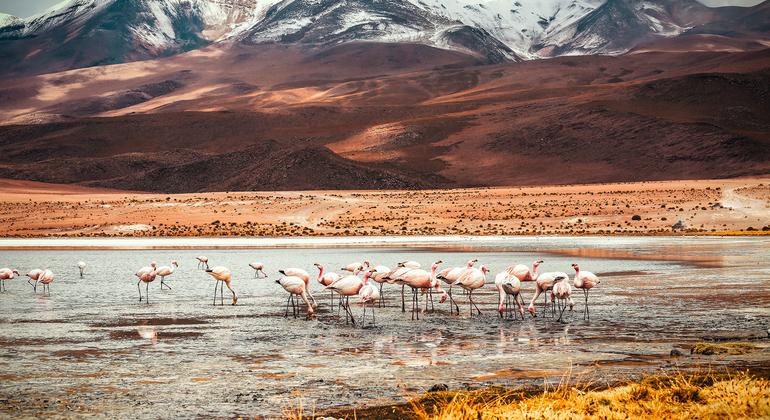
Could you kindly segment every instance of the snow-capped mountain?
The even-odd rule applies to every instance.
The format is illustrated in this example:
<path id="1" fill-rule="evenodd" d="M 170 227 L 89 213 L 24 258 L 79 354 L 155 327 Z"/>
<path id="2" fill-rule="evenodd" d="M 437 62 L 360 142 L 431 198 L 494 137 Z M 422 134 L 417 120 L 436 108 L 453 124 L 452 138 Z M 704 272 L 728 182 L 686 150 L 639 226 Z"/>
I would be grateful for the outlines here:
<path id="1" fill-rule="evenodd" d="M 320 45 L 335 45 L 355 41 L 423 44 L 468 53 L 492 63 L 542 57 L 582 54 L 619 54 L 658 37 L 672 37 L 690 31 L 706 31 L 710 22 L 719 21 L 722 29 L 736 13 L 725 8 L 709 8 L 694 0 L 67 0 L 43 13 L 23 20 L 7 15 L 0 15 L 0 58 L 17 72 L 50 71 L 143 59 L 183 52 L 213 43 L 298 43 Z"/>

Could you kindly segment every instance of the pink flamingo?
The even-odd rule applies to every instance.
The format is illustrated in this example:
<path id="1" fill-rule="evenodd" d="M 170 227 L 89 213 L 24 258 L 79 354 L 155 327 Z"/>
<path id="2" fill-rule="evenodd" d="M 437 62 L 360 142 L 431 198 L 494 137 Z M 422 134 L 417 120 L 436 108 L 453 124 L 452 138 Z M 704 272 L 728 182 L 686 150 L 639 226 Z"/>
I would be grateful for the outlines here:
<path id="1" fill-rule="evenodd" d="M 206 273 L 212 276 L 216 280 L 214 296 L 214 305 L 216 305 L 216 298 L 217 288 L 220 288 L 220 303 L 223 307 L 223 291 L 225 285 L 232 292 L 232 305 L 235 306 L 238 300 L 236 292 L 231 286 L 231 278 L 232 278 L 230 270 L 226 267 L 222 266 L 217 266 L 211 269 L 206 269 Z"/>
<path id="2" fill-rule="evenodd" d="M 408 262 L 401 262 L 397 264 L 397 268 L 391 272 L 386 276 L 384 278 L 388 283 L 401 285 L 402 307 L 402 312 L 405 312 L 405 299 L 404 292 L 405 284 L 400 278 L 406 273 L 414 269 L 419 269 L 419 263 L 407 261 Z M 413 266 L 411 267 L 417 266 L 417 268 L 411 268 L 406 266 L 405 263 L 414 263 L 409 265 Z"/>
<path id="3" fill-rule="evenodd" d="M 326 287 L 325 290 L 332 290 L 337 293 L 342 297 L 344 297 L 344 302 L 342 305 L 346 312 L 346 324 L 350 321 L 355 325 L 355 320 L 349 305 L 349 297 L 357 295 L 372 273 L 367 271 L 364 276 L 363 282 L 356 274 L 346 276 Z"/>
<path id="4" fill-rule="evenodd" d="M 495 278 L 495 284 L 499 295 L 498 312 L 503 319 L 505 312 L 506 314 L 513 298 L 513 304 L 517 305 L 522 318 L 524 319 L 523 299 L 520 294 L 521 282 L 516 276 L 511 274 L 508 270 L 502 272 L 497 274 Z M 516 318 L 517 311 L 513 311 L 514 318 Z"/>
<path id="5" fill-rule="evenodd" d="M 411 270 L 403 274 L 399 279 L 412 288 L 413 297 L 412 300 L 412 318 L 414 321 L 415 315 L 419 321 L 419 299 L 418 290 L 426 294 L 425 305 L 427 311 L 428 299 L 426 292 L 435 288 L 438 292 L 442 293 L 440 303 L 444 303 L 449 295 L 441 289 L 440 284 L 436 278 L 436 272 L 438 265 L 442 263 L 440 259 L 432 264 L 430 273 L 421 269 L 417 269 Z"/>
<path id="6" fill-rule="evenodd" d="M 148 266 L 142 268 L 135 273 L 135 275 L 138 279 L 137 286 L 139 293 L 139 301 L 142 302 L 142 296 L 140 287 L 140 283 L 143 282 L 146 284 L 146 288 L 145 299 L 147 304 L 149 304 L 149 283 L 153 282 L 157 276 L 157 272 L 155 266 Z"/>
<path id="7" fill-rule="evenodd" d="M 83 261 L 79 261 L 77 264 L 79 270 L 80 276 L 81 279 L 82 277 L 83 279 L 86 266 L 86 263 Z"/>
<path id="8" fill-rule="evenodd" d="M 41 275 L 44 273 L 44 270 L 38 269 L 34 269 L 30 271 L 25 275 L 28 277 L 28 284 L 30 284 L 36 292 L 36 287 Z M 32 283 L 32 281 L 35 281 L 35 284 Z"/>
<path id="9" fill-rule="evenodd" d="M 204 268 L 207 270 L 209 269 L 208 261 L 209 261 L 207 257 L 205 256 L 199 256 L 194 259 L 198 260 L 198 264 L 197 268 L 199 269 Z"/>
<path id="10" fill-rule="evenodd" d="M 51 270 L 47 269 L 39 276 L 38 280 L 43 286 L 43 293 L 45 294 L 47 289 L 47 291 L 50 296 L 50 285 L 54 280 L 54 274 Z"/>
<path id="11" fill-rule="evenodd" d="M 590 317 L 588 303 L 588 291 L 601 282 L 594 273 L 586 271 L 581 271 L 577 263 L 573 263 L 572 266 L 576 273 L 572 284 L 577 288 L 583 291 L 585 300 L 584 315 L 584 320 L 590 320 Z"/>
<path id="12" fill-rule="evenodd" d="M 318 277 L 317 279 L 318 283 L 325 287 L 330 285 L 341 278 L 339 274 L 332 272 L 324 273 L 324 266 L 318 263 L 313 263 L 319 270 Z M 330 290 L 330 307 L 334 308 L 333 307 L 334 294 Z"/>
<path id="13" fill-rule="evenodd" d="M 309 288 L 310 276 L 308 272 L 300 268 L 296 268 L 292 267 L 279 270 L 278 269 L 279 273 L 285 276 L 292 276 L 301 278 L 305 282 L 306 288 L 306 292 L 312 301 L 314 307 L 318 307 L 316 301 Z"/>
<path id="14" fill-rule="evenodd" d="M 343 271 L 345 271 L 353 273 L 361 272 L 362 271 L 370 268 L 370 264 L 369 261 L 365 261 L 362 263 L 358 262 L 350 263 L 340 269 Z"/>
<path id="15" fill-rule="evenodd" d="M 376 271 L 373 269 L 366 273 L 370 275 L 364 275 L 363 285 L 358 293 L 359 301 L 363 305 L 362 323 L 362 327 L 365 326 L 366 312 L 366 307 L 375 301 L 380 302 L 380 294 L 378 288 L 369 282 L 369 278 Z M 371 308 L 372 316 L 372 324 L 375 324 L 375 320 L 374 307 Z"/>
<path id="16" fill-rule="evenodd" d="M 302 278 L 295 276 L 282 276 L 275 282 L 282 286 L 289 294 L 286 307 L 285 317 L 288 317 L 288 313 L 289 303 L 292 303 L 294 317 L 296 318 L 297 314 L 297 309 L 294 303 L 293 296 L 298 296 L 307 304 L 307 317 L 309 318 L 313 316 L 314 312 L 313 306 L 308 299 L 307 286 Z"/>
<path id="17" fill-rule="evenodd" d="M 452 287 L 453 283 L 457 281 L 462 274 L 468 269 L 472 268 L 473 266 L 478 260 L 474 258 L 468 261 L 465 267 L 457 267 L 447 268 L 441 271 L 437 274 L 437 278 L 443 281 L 449 285 L 448 293 L 450 300 L 450 314 L 452 314 L 452 304 L 457 308 L 457 312 L 459 315 L 459 309 L 453 299 L 452 292 Z"/>
<path id="18" fill-rule="evenodd" d="M 164 286 L 171 290 L 170 286 L 164 283 L 165 277 L 169 276 L 173 274 L 176 268 L 178 268 L 178 263 L 176 260 L 172 260 L 170 266 L 163 266 L 157 269 L 156 275 L 161 277 L 160 285 L 161 291 Z"/>
<path id="19" fill-rule="evenodd" d="M 536 282 L 536 292 L 531 301 L 528 307 L 528 310 L 532 317 L 536 317 L 536 313 L 534 304 L 540 295 L 552 289 L 557 277 L 569 277 L 565 272 L 546 272 L 538 275 Z M 548 313 L 546 311 L 547 305 L 547 294 L 544 294 L 544 302 L 543 306 L 544 316 Z M 556 310 L 552 299 L 552 315 L 555 316 L 555 312 Z"/>
<path id="20" fill-rule="evenodd" d="M 264 271 L 264 264 L 260 262 L 253 262 L 248 264 L 250 267 L 255 270 L 255 278 L 260 278 L 262 274 L 266 279 L 268 276 Z"/>
<path id="21" fill-rule="evenodd" d="M 572 311 L 574 304 L 571 298 L 571 288 L 568 281 L 569 277 L 565 275 L 558 275 L 555 279 L 551 293 L 553 298 L 557 298 L 557 303 L 560 310 L 558 321 L 561 322 L 564 310 L 565 310 L 568 304 L 571 312 Z"/>
<path id="22" fill-rule="evenodd" d="M 538 277 L 537 269 L 543 262 L 542 260 L 538 260 L 533 262 L 531 271 L 526 265 L 522 264 L 517 265 L 506 269 L 511 275 L 515 276 L 522 282 L 532 281 L 536 281 Z"/>
<path id="23" fill-rule="evenodd" d="M 481 312 L 477 305 L 472 300 L 472 295 L 473 291 L 484 286 L 486 282 L 486 274 L 489 270 L 483 265 L 479 268 L 474 268 L 466 269 L 464 272 L 453 285 L 458 285 L 468 292 L 469 298 L 470 315 L 473 316 L 473 308 L 475 307 L 479 315 Z"/>
<path id="24" fill-rule="evenodd" d="M 384 307 L 385 305 L 384 296 L 382 292 L 383 284 L 387 282 L 387 278 L 391 271 L 389 267 L 382 265 L 378 265 L 373 268 L 372 273 L 371 279 L 379 284 L 379 293 L 378 291 L 379 299 L 379 306 Z"/>
<path id="25" fill-rule="evenodd" d="M 7 268 L 2 268 L 0 271 L 0 291 L 7 291 L 7 287 L 5 283 L 6 281 L 14 278 L 20 275 L 18 271 L 19 270 Z"/>

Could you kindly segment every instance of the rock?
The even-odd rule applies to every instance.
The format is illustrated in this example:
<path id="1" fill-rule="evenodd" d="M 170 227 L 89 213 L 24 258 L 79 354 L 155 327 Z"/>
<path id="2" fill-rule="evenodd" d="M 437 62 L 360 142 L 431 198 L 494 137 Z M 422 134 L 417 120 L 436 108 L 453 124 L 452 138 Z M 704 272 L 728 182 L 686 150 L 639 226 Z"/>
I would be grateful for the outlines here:
<path id="1" fill-rule="evenodd" d="M 673 357 L 679 357 L 684 355 L 682 351 L 678 349 L 672 349 L 670 353 L 670 356 Z"/>
<path id="2" fill-rule="evenodd" d="M 430 387 L 428 391 L 429 392 L 437 392 L 448 391 L 448 385 L 442 383 L 440 384 L 435 384 Z"/>

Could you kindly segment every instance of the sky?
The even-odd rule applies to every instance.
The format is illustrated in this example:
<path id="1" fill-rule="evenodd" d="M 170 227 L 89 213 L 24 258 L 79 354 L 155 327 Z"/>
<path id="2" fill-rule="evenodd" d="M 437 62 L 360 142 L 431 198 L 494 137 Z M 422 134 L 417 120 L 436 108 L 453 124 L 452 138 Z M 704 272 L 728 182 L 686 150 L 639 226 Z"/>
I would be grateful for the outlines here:
<path id="1" fill-rule="evenodd" d="M 0 12 L 5 13 L 24 18 L 42 11 L 53 5 L 63 0 L 0 0 Z M 749 6 L 761 3 L 764 0 L 698 0 L 710 6 L 736 5 L 741 6 Z"/>

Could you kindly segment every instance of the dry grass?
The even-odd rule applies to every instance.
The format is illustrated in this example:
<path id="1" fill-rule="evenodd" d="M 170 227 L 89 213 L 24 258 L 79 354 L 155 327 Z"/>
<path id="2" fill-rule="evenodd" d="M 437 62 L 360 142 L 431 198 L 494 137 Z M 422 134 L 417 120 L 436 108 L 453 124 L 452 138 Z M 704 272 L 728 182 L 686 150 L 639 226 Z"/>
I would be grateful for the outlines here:
<path id="1" fill-rule="evenodd" d="M 623 419 L 631 418 L 656 419 L 727 418 L 770 418 L 770 381 L 743 373 L 732 376 L 718 378 L 713 376 L 699 377 L 682 376 L 649 378 L 640 382 L 603 390 L 585 391 L 570 386 L 562 385 L 552 390 L 529 396 L 510 391 L 504 392 L 493 389 L 455 393 L 447 402 L 435 404 L 435 396 L 429 395 L 413 403 L 414 413 L 421 419 Z"/>
<path id="2" fill-rule="evenodd" d="M 692 349 L 692 354 L 713 355 L 723 354 L 736 355 L 740 355 L 749 353 L 757 349 L 757 346 L 749 343 L 738 342 L 718 343 L 701 342 L 696 344 Z"/>

